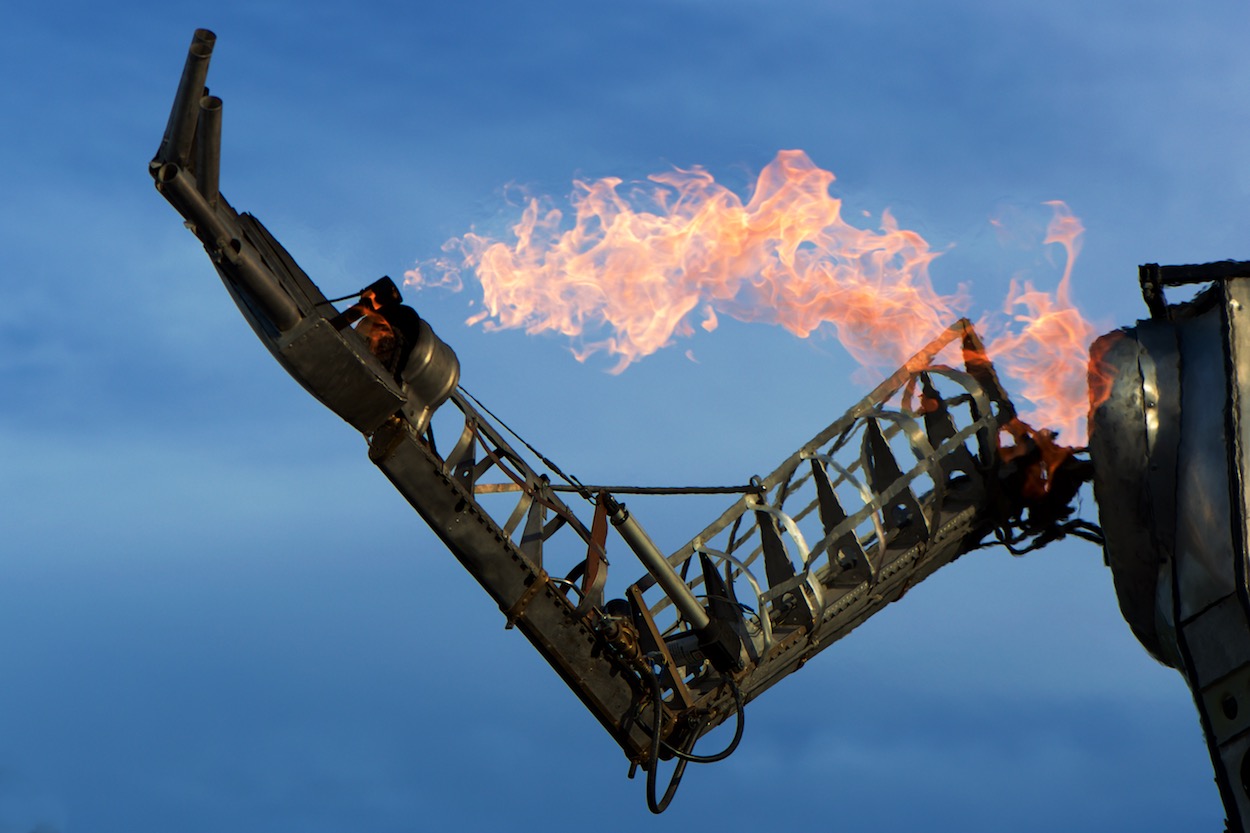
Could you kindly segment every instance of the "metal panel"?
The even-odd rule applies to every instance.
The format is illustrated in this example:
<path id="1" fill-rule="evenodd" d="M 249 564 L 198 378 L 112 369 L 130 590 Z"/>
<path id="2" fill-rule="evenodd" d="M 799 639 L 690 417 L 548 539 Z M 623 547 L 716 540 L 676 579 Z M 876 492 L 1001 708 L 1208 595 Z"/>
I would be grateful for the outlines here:
<path id="1" fill-rule="evenodd" d="M 1179 598 L 1178 620 L 1186 620 L 1233 591 L 1233 548 L 1229 499 L 1229 451 L 1225 429 L 1229 406 L 1223 328 L 1219 308 L 1211 308 L 1196 317 L 1176 323 L 1182 359 L 1180 440 L 1175 490 L 1178 522 L 1176 579 Z"/>
<path id="2" fill-rule="evenodd" d="M 1226 430 L 1233 445 L 1231 454 L 1238 485 L 1234 492 L 1238 503 L 1237 512 L 1240 522 L 1235 540 L 1238 551 L 1237 557 L 1228 562 L 1234 569 L 1234 580 L 1250 617 L 1250 597 L 1247 593 L 1247 559 L 1250 555 L 1250 277 L 1241 277 L 1224 282 L 1225 299 L 1224 310 L 1228 332 L 1228 365 L 1230 380 L 1229 394 L 1231 423 Z"/>
<path id="3" fill-rule="evenodd" d="M 1250 758 L 1250 599 L 1246 584 L 1246 552 L 1250 534 L 1250 423 L 1246 409 L 1250 399 L 1250 282 L 1243 264 L 1220 263 L 1204 267 L 1142 267 L 1142 282 L 1153 319 L 1099 342 L 1094 371 L 1112 370 L 1110 397 L 1093 410 L 1091 446 L 1095 469 L 1095 486 L 1108 554 L 1123 612 L 1145 646 L 1182 671 L 1193 693 L 1231 829 L 1250 830 Z M 1186 304 L 1167 305 L 1163 292 L 1171 275 L 1177 282 L 1192 282 L 1204 274 L 1214 283 Z M 1146 614 L 1146 601 L 1152 594 L 1156 603 L 1153 620 Z M 1148 592 L 1153 574 L 1156 591 Z"/>
<path id="4" fill-rule="evenodd" d="M 1185 624 L 1185 639 L 1193 664 L 1190 675 L 1202 687 L 1230 674 L 1250 660 L 1250 632 L 1245 627 L 1245 614 L 1237 597 L 1231 593 Z M 1246 701 L 1245 710 L 1250 714 L 1250 701 Z"/>

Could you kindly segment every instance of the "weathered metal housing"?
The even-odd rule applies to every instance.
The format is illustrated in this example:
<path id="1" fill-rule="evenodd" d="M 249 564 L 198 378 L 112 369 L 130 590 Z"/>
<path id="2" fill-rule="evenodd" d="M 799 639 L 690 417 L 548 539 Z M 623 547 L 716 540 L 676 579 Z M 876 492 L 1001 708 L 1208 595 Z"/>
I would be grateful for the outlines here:
<path id="1" fill-rule="evenodd" d="M 631 763 L 648 770 L 652 810 L 663 810 L 673 790 L 657 801 L 653 780 L 660 759 L 702 760 L 691 751 L 698 738 L 727 719 L 741 720 L 744 705 L 947 563 L 995 538 L 1008 543 L 1055 533 L 1069 509 L 1047 505 L 1040 524 L 1019 488 L 1029 465 L 1037 465 L 1037 448 L 1025 437 L 1013 463 L 999 454 L 1000 431 L 1015 415 L 969 322 L 959 321 L 854 407 L 763 477 L 754 479 L 723 514 L 676 551 L 665 555 L 607 489 L 570 484 L 594 509 L 588 525 L 559 497 L 561 472 L 545 458 L 532 463 L 461 387 L 456 354 L 421 321 L 408 329 L 415 346 L 400 369 L 387 367 L 352 324 L 369 311 L 339 312 L 254 216 L 237 214 L 217 189 L 221 102 L 203 89 L 214 36 L 201 29 L 194 38 L 165 135 L 150 168 L 158 189 L 184 217 L 207 251 L 229 293 L 266 347 L 303 387 L 367 438 L 370 458 L 502 609 L 506 624 L 526 636 L 622 748 Z M 640 578 L 608 597 L 608 518 L 645 570 Z"/>
<path id="2" fill-rule="evenodd" d="M 1250 264 L 1225 262 L 1201 266 L 1141 267 L 1142 286 L 1152 317 L 1098 339 L 1091 353 L 1091 455 L 1095 468 L 1094 489 L 1105 537 L 1105 549 L 1122 612 L 1138 639 L 1155 658 L 1180 671 L 1193 691 L 1232 830 L 1250 830 L 1250 597 L 1247 593 L 1246 545 L 1250 540 L 1250 327 Z M 1189 303 L 1167 304 L 1163 287 L 1190 283 L 1210 283 Z"/>

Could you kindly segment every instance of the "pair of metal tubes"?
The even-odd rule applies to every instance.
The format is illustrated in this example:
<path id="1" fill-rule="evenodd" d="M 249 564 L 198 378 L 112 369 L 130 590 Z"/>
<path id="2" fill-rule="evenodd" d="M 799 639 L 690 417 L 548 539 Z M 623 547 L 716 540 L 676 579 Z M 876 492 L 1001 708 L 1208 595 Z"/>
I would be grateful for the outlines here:
<path id="1" fill-rule="evenodd" d="M 237 225 L 218 216 L 222 103 L 220 98 L 206 94 L 205 82 L 216 36 L 208 29 L 197 29 L 193 38 L 161 144 L 151 166 L 157 187 L 191 222 L 197 235 L 209 250 L 218 266 L 228 272 L 264 307 L 270 319 L 280 331 L 290 330 L 303 316 L 296 305 L 275 279 L 271 271 L 262 265 L 258 256 L 240 237 Z"/>

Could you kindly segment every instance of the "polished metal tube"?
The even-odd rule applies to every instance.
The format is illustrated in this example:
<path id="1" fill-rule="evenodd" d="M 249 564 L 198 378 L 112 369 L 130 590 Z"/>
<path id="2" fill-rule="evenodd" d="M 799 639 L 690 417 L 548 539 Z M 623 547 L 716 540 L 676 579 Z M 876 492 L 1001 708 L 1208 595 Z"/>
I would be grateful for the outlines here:
<path id="1" fill-rule="evenodd" d="M 628 512 L 625 506 L 613 501 L 607 506 L 612 523 L 660 587 L 664 591 L 687 622 L 697 631 L 707 628 L 710 623 L 710 618 L 694 594 L 638 523 Z"/>

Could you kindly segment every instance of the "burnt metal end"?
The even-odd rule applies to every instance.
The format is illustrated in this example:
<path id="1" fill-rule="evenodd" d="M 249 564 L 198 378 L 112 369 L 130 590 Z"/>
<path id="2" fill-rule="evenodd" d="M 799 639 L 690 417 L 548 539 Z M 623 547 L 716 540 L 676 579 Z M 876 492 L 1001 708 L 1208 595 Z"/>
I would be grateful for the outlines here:
<path id="1" fill-rule="evenodd" d="M 1173 309 L 1183 305 L 1169 305 L 1165 296 L 1165 288 L 1189 285 L 1214 284 L 1233 278 L 1239 278 L 1250 275 L 1250 262 L 1227 260 L 1212 263 L 1162 266 L 1154 263 L 1144 264 L 1139 267 L 1139 279 L 1143 298 L 1153 318 L 1167 320 L 1173 313 Z"/>

